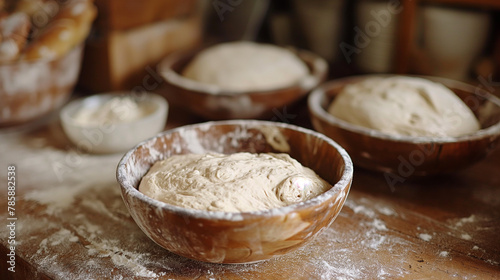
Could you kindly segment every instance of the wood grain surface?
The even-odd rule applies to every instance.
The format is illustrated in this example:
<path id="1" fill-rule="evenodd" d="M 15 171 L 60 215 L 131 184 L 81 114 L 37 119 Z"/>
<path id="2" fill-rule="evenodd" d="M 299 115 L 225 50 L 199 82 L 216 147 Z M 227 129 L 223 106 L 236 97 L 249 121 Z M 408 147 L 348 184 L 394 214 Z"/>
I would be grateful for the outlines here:
<path id="1" fill-rule="evenodd" d="M 34 128 L 0 130 L 0 222 L 0 261 L 0 279 L 262 279 L 500 279 L 500 163 L 499 149 L 484 160 L 469 168 L 450 175 L 400 182 L 393 186 L 387 183 L 384 174 L 355 168 L 353 184 L 345 205 L 333 225 L 305 247 L 282 257 L 268 261 L 244 265 L 221 265 L 204 263 L 177 256 L 161 248 L 148 238 L 133 221 L 123 203 L 115 176 L 116 166 L 122 155 L 87 155 L 76 150 L 65 137 L 56 118 L 52 118 Z M 16 190 L 15 273 L 8 271 L 7 255 L 9 251 L 7 220 L 7 166 L 16 165 Z M 200 120 L 172 107 L 167 129 Z M 308 126 L 307 122 L 299 112 L 292 121 Z"/>

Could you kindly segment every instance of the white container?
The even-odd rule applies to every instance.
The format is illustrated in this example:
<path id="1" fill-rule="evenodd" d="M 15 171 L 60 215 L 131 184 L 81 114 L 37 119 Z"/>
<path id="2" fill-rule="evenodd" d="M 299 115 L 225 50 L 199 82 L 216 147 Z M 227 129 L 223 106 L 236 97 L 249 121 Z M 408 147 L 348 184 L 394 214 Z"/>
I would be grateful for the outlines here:
<path id="1" fill-rule="evenodd" d="M 356 36 L 363 36 L 367 43 L 362 45 L 354 45 L 361 51 L 353 57 L 358 67 L 365 72 L 374 73 L 382 73 L 393 72 L 394 59 L 394 55 L 396 47 L 396 34 L 398 26 L 398 21 L 399 13 L 394 11 L 391 7 L 390 1 L 362 0 L 356 2 L 355 13 Z"/>
<path id="2" fill-rule="evenodd" d="M 489 32 L 491 21 L 491 17 L 489 13 L 485 11 L 478 11 L 436 6 L 424 6 L 421 13 L 422 17 L 423 39 L 423 48 L 432 66 L 430 75 L 444 77 L 457 80 L 466 80 L 472 64 L 484 48 Z"/>
<path id="3" fill-rule="evenodd" d="M 142 141 L 154 136 L 163 130 L 166 123 L 168 112 L 168 103 L 164 98 L 158 95 L 150 93 L 144 93 L 134 96 L 129 93 L 110 93 L 106 94 L 100 94 L 75 100 L 67 104 L 61 111 L 60 116 L 63 129 L 68 137 L 77 149 L 92 153 L 115 153 L 127 151 Z M 146 112 L 142 117 L 136 120 L 125 122 L 101 122 L 98 124 L 83 124 L 74 118 L 77 112 L 83 108 L 92 109 L 98 108 L 113 98 L 127 95 L 133 98 L 137 105 Z"/>
<path id="4" fill-rule="evenodd" d="M 305 40 L 307 48 L 329 61 L 333 61 L 337 57 L 339 50 L 339 45 L 342 34 L 344 18 L 344 12 L 345 0 L 316 0 L 310 1 L 296 0 L 292 2 L 293 4 L 293 11 L 294 19 L 300 29 L 301 33 Z"/>

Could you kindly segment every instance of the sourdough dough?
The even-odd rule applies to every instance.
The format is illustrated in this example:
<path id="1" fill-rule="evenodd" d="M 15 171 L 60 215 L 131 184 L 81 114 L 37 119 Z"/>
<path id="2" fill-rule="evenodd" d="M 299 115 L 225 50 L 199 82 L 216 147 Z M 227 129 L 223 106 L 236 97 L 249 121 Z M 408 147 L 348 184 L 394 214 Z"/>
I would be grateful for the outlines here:
<path id="1" fill-rule="evenodd" d="M 385 133 L 400 135 L 438 137 L 450 136 L 454 137 L 472 133 L 480 129 L 479 123 L 471 110 L 450 90 L 443 85 L 420 78 L 397 76 L 385 78 L 370 78 L 358 83 L 348 85 L 341 91 L 328 108 L 328 112 L 338 118 L 356 125 L 378 130 Z"/>
<path id="2" fill-rule="evenodd" d="M 150 170 L 143 178 L 139 186 L 139 191 L 152 198 L 181 207 L 202 210 L 232 212 L 245 212 L 262 210 L 281 207 L 310 199 L 328 190 L 331 186 L 317 175 L 313 170 L 303 166 L 297 161 L 284 153 L 275 154 L 271 153 L 254 154 L 250 153 L 239 153 L 228 155 L 213 153 L 207 154 L 196 154 L 176 155 L 155 163 Z"/>
<path id="3" fill-rule="evenodd" d="M 290 86 L 307 76 L 308 72 L 307 66 L 293 53 L 283 48 L 271 45 L 248 42 L 235 42 L 221 44 L 211 47 L 199 53 L 181 74 L 185 77 L 202 83 L 215 85 L 224 90 L 239 91 L 245 91 L 268 90 L 283 87 Z"/>

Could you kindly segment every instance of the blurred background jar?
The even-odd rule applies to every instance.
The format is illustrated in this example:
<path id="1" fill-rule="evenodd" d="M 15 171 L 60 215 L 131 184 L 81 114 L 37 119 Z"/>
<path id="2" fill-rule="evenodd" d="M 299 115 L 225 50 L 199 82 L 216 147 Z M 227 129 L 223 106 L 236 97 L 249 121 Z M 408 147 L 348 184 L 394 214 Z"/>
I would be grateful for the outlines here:
<path id="1" fill-rule="evenodd" d="M 444 77 L 459 80 L 468 80 L 473 64 L 478 58 L 485 48 L 490 32 L 491 20 L 491 16 L 490 12 L 484 10 L 459 8 L 446 6 L 428 5 L 424 5 L 421 9 L 421 23 L 422 49 L 430 64 L 428 75 Z"/>

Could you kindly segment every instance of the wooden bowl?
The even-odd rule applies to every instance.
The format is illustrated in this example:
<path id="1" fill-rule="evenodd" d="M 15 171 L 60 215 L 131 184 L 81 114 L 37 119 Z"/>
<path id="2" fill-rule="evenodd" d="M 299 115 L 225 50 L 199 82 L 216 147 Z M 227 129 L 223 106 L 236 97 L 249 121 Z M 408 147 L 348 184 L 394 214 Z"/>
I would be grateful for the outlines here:
<path id="1" fill-rule="evenodd" d="M 0 65 L 0 126 L 8 126 L 22 124 L 39 118 L 61 107 L 69 98 L 77 81 L 81 63 L 82 55 L 83 45 L 79 45 L 63 56 L 50 60 L 22 61 Z"/>
<path id="2" fill-rule="evenodd" d="M 467 166 L 482 159 L 496 147 L 500 139 L 500 100 L 478 87 L 447 79 L 432 77 L 421 77 L 429 80 L 443 84 L 453 91 L 474 113 L 481 125 L 481 129 L 472 134 L 456 137 L 419 137 L 390 135 L 371 129 L 351 124 L 335 117 L 327 112 L 328 106 L 344 86 L 372 77 L 383 77 L 389 75 L 366 75 L 339 79 L 323 84 L 312 92 L 308 99 L 308 106 L 313 126 L 316 130 L 330 137 L 344 147 L 350 154 L 355 165 L 365 168 L 395 174 L 388 178 L 401 181 L 408 177 L 450 172 Z"/>
<path id="3" fill-rule="evenodd" d="M 176 254 L 202 261 L 216 263 L 246 263 L 260 261 L 284 254 L 300 247 L 313 239 L 324 229 L 331 225 L 340 211 L 347 197 L 353 177 L 353 169 L 351 160 L 345 150 L 326 136 L 313 131 L 286 124 L 253 120 L 235 120 L 204 123 L 182 127 L 165 132 L 140 144 L 126 154 L 119 163 L 117 170 L 117 179 L 120 184 L 123 199 L 132 217 L 147 236 L 164 248 Z M 236 213 L 195 210 L 171 205 L 153 199 L 136 190 L 141 180 L 155 162 L 176 154 L 197 153 L 204 153 L 209 151 L 225 153 L 246 152 L 256 153 L 265 152 L 286 152 L 330 183 L 333 187 L 321 195 L 307 201 L 285 207 L 261 211 Z"/>
<path id="4" fill-rule="evenodd" d="M 176 52 L 164 58 L 158 67 L 158 71 L 166 82 L 162 94 L 173 104 L 177 104 L 186 108 L 198 115 L 210 120 L 237 119 L 257 119 L 270 118 L 275 110 L 280 110 L 286 106 L 291 106 L 303 97 L 319 84 L 325 80 L 328 69 L 326 61 L 313 53 L 301 50 L 292 50 L 309 68 L 310 73 L 299 82 L 288 87 L 271 89 L 264 91 L 249 91 L 243 92 L 225 91 L 215 86 L 203 84 L 184 77 L 180 74 L 184 68 L 200 50 L 187 52 Z"/>

